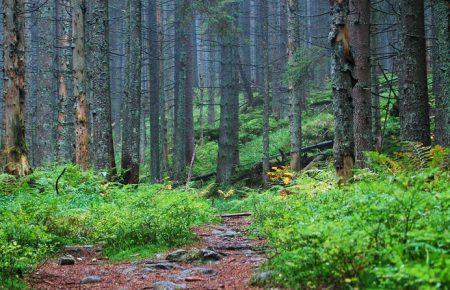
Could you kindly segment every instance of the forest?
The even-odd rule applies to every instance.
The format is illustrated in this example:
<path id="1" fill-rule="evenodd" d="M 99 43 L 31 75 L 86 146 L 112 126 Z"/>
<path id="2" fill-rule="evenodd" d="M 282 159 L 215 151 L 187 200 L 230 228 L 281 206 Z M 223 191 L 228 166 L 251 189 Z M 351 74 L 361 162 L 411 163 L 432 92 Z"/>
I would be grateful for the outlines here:
<path id="1" fill-rule="evenodd" d="M 0 289 L 450 289 L 450 0 L 0 0 L 1 20 L 0 29 L 0 205 Z"/>

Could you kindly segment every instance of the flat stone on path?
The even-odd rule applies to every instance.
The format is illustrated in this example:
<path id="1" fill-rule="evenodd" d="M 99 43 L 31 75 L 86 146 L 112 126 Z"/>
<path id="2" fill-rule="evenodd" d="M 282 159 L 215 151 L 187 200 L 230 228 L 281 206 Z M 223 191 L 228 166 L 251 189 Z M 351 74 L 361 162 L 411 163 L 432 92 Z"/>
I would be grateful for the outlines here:
<path id="1" fill-rule="evenodd" d="M 88 276 L 82 279 L 80 283 L 81 284 L 85 284 L 98 283 L 102 281 L 101 277 L 93 275 L 94 276 Z"/>
<path id="2" fill-rule="evenodd" d="M 68 265 L 74 265 L 76 261 L 74 257 L 71 255 L 65 255 L 61 257 L 60 257 L 59 261 L 59 265 L 65 266 Z"/>
<path id="3" fill-rule="evenodd" d="M 154 283 L 153 284 L 153 289 L 158 290 L 172 290 L 187 289 L 187 286 L 184 284 L 178 284 L 168 281 L 162 281 Z"/>

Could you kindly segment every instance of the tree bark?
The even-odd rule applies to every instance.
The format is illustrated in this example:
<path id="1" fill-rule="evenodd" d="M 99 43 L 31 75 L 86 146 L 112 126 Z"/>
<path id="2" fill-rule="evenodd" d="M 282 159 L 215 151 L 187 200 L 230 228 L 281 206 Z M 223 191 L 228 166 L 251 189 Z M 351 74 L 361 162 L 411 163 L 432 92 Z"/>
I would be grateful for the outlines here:
<path id="1" fill-rule="evenodd" d="M 69 10 L 71 7 L 70 0 L 55 0 L 56 26 L 56 36 L 58 44 L 57 59 L 58 71 L 57 69 L 58 87 L 58 112 L 57 123 L 57 160 L 64 163 L 69 162 L 73 162 L 74 158 L 73 141 L 74 143 L 74 126 L 73 128 L 74 121 L 73 106 L 72 89 L 72 85 L 71 81 L 72 77 L 68 66 L 71 62 L 71 57 L 72 57 L 70 44 L 71 30 L 70 12 Z"/>
<path id="2" fill-rule="evenodd" d="M 269 34 L 268 11 L 268 0 L 262 0 L 260 10 L 262 21 L 262 36 L 261 38 L 262 44 L 261 48 L 263 52 L 264 78 L 263 103 L 263 137 L 262 135 L 263 154 L 262 161 L 263 159 L 262 173 L 263 181 L 266 185 L 268 182 L 268 173 L 270 165 L 269 136 L 270 130 L 269 126 L 270 102 L 270 89 L 269 46 Z"/>
<path id="3" fill-rule="evenodd" d="M 349 7 L 350 11 L 349 18 L 349 32 L 351 36 L 351 46 L 353 50 L 355 63 L 354 70 L 354 76 L 357 81 L 352 93 L 354 108 L 354 132 L 355 154 L 355 162 L 357 166 L 365 167 L 365 159 L 364 152 L 373 150 L 372 121 L 371 87 L 370 52 L 370 5 L 369 0 L 350 0 Z"/>
<path id="4" fill-rule="evenodd" d="M 160 51 L 158 37 L 157 7 L 156 1 L 149 1 L 148 6 L 148 38 L 149 60 L 149 85 L 150 107 L 150 141 L 151 145 L 150 152 L 150 165 L 151 171 L 150 173 L 152 182 L 159 182 L 161 179 L 161 172 L 160 167 L 161 163 L 160 156 L 160 83 L 160 60 L 159 55 Z"/>
<path id="5" fill-rule="evenodd" d="M 430 125 L 427 83 L 426 48 L 425 41 L 424 18 L 424 0 L 400 0 L 399 3 L 400 41 L 400 59 L 399 64 L 400 68 L 399 77 L 399 108 L 401 131 L 401 138 L 406 141 L 420 142 L 425 145 L 431 144 L 430 133 Z"/>
<path id="6" fill-rule="evenodd" d="M 73 71 L 74 93 L 76 100 L 75 123 L 76 142 L 75 143 L 75 162 L 84 170 L 89 167 L 89 151 L 88 106 L 86 95 L 86 68 L 85 35 L 85 19 L 86 5 L 85 0 L 72 0 L 72 5 L 73 9 L 72 14 L 72 19 L 73 41 L 74 45 L 73 54 Z"/>
<path id="7" fill-rule="evenodd" d="M 122 160 L 123 179 L 126 184 L 139 184 L 139 156 L 140 134 L 141 130 L 140 126 L 141 82 L 141 72 L 142 62 L 141 53 L 142 49 L 141 34 L 141 0 L 129 0 L 128 26 L 128 38 L 127 73 L 127 82 L 124 101 L 123 114 L 123 123 L 127 125 L 122 131 Z"/>
<path id="8" fill-rule="evenodd" d="M 18 176 L 25 176 L 31 172 L 31 168 L 28 159 L 28 153 L 25 136 L 25 132 L 24 109 L 26 93 L 25 88 L 25 6 L 23 0 L 3 0 L 3 12 L 4 36 L 3 40 L 4 62 L 4 81 L 3 85 L 4 91 L 3 99 L 4 105 L 4 117 L 3 122 L 5 127 L 4 144 L 4 148 L 3 152 L 6 158 L 5 172 Z"/>
<path id="9" fill-rule="evenodd" d="M 240 8 L 239 23 L 241 35 L 240 44 L 240 72 L 241 78 L 244 88 L 245 97 L 247 106 L 252 106 L 253 102 L 253 94 L 250 81 L 251 77 L 251 57 L 250 41 L 251 37 L 250 24 L 250 11 L 251 9 L 250 4 L 250 0 L 245 0 L 240 3 Z"/>
<path id="10" fill-rule="evenodd" d="M 39 6 L 38 20 L 37 20 L 39 32 L 38 57 L 38 63 L 37 67 L 38 71 L 36 121 L 36 139 L 34 160 L 36 166 L 41 166 L 55 161 L 56 145 L 56 132 L 57 116 L 55 108 L 57 107 L 56 98 L 57 100 L 57 80 L 55 76 L 56 45 L 54 16 L 54 1 L 48 1 Z"/>
<path id="11" fill-rule="evenodd" d="M 447 0 L 431 0 L 433 27 L 435 33 L 434 45 L 436 54 L 433 57 L 435 65 L 433 68 L 433 76 L 436 80 L 434 89 L 435 99 L 435 131 L 436 143 L 444 147 L 450 147 L 450 124 L 449 120 L 450 110 L 450 50 L 449 27 L 450 23 L 449 18 L 449 5 Z"/>
<path id="12" fill-rule="evenodd" d="M 93 0 L 88 2 L 87 25 L 88 37 L 87 58 L 88 88 L 91 113 L 92 133 L 92 162 L 96 170 L 106 170 L 110 175 L 114 175 L 116 169 L 113 143 L 111 105 L 110 74 L 109 51 L 109 40 L 108 1 L 100 0 Z"/>
<path id="13" fill-rule="evenodd" d="M 331 6 L 331 19 L 332 23 L 329 38 L 332 50 L 331 65 L 332 84 L 333 94 L 334 128 L 334 156 L 336 173 L 340 179 L 340 183 L 344 183 L 349 178 L 354 162 L 354 143 L 353 120 L 353 106 L 351 94 L 354 84 L 354 80 L 352 75 L 354 62 L 351 55 L 348 33 L 348 24 L 349 4 L 349 0 L 334 0 L 330 2 Z"/>
<path id="14" fill-rule="evenodd" d="M 291 153 L 291 169 L 297 171 L 301 171 L 301 160 L 300 149 L 302 145 L 302 98 L 301 89 L 298 83 L 289 82 L 290 104 L 290 116 L 289 114 Z M 300 47 L 300 23 L 298 15 L 299 1 L 297 0 L 288 0 L 287 6 L 288 12 L 288 43 L 287 47 L 288 59 L 292 66 L 296 66 L 296 58 L 295 54 Z"/>
<path id="15" fill-rule="evenodd" d="M 220 123 L 219 144 L 217 170 L 217 183 L 222 184 L 226 184 L 230 182 L 234 173 L 239 154 L 238 147 L 239 138 L 238 134 L 239 130 L 239 90 L 238 86 L 239 78 L 239 53 L 237 46 L 239 39 L 236 35 L 235 31 L 237 22 L 236 16 L 237 6 L 235 3 L 229 3 L 225 8 L 229 15 L 233 15 L 232 20 L 227 22 L 225 27 L 221 32 L 221 68 L 220 72 L 221 90 L 221 106 Z"/>

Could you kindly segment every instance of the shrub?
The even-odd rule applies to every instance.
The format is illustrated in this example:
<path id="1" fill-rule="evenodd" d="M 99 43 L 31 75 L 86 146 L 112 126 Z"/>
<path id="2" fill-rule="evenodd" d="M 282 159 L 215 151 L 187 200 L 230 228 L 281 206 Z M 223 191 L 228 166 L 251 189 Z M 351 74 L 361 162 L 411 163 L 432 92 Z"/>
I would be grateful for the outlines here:
<path id="1" fill-rule="evenodd" d="M 421 288 L 440 288 L 450 284 L 450 265 L 448 225 L 450 221 L 449 202 L 450 195 L 449 176 L 446 160 L 448 151 L 436 148 L 430 151 L 427 162 L 418 167 L 410 153 L 400 154 L 395 158 L 370 152 L 369 157 L 372 170 L 359 171 L 355 175 L 353 183 L 341 188 L 334 187 L 332 168 L 328 169 L 329 175 L 316 172 L 312 177 L 319 180 L 318 190 L 311 194 L 311 171 L 299 177 L 295 186 L 288 188 L 293 194 L 285 197 L 266 194 L 266 202 L 260 204 L 256 213 L 257 228 L 261 234 L 268 238 L 269 244 L 275 248 L 266 267 L 274 270 L 276 274 L 273 282 L 294 289 L 331 287 L 342 288 L 353 287 L 378 289 Z"/>

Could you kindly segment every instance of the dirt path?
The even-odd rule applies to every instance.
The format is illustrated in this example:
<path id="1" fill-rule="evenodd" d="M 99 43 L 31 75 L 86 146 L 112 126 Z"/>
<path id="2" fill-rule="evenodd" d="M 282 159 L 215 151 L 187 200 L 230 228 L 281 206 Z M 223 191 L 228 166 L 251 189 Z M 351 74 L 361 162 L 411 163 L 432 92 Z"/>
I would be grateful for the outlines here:
<path id="1" fill-rule="evenodd" d="M 250 285 L 250 280 L 258 266 L 265 261 L 264 253 L 260 250 L 264 242 L 260 240 L 251 240 L 247 238 L 248 234 L 247 230 L 250 223 L 245 217 L 225 217 L 221 225 L 210 225 L 199 228 L 196 232 L 200 239 L 198 244 L 173 251 L 168 255 L 158 255 L 156 259 L 127 263 L 109 263 L 101 258 L 100 254 L 91 248 L 73 249 L 72 253 L 76 261 L 74 265 L 60 266 L 60 260 L 53 260 L 46 263 L 28 278 L 31 287 L 37 289 L 256 289 Z"/>

